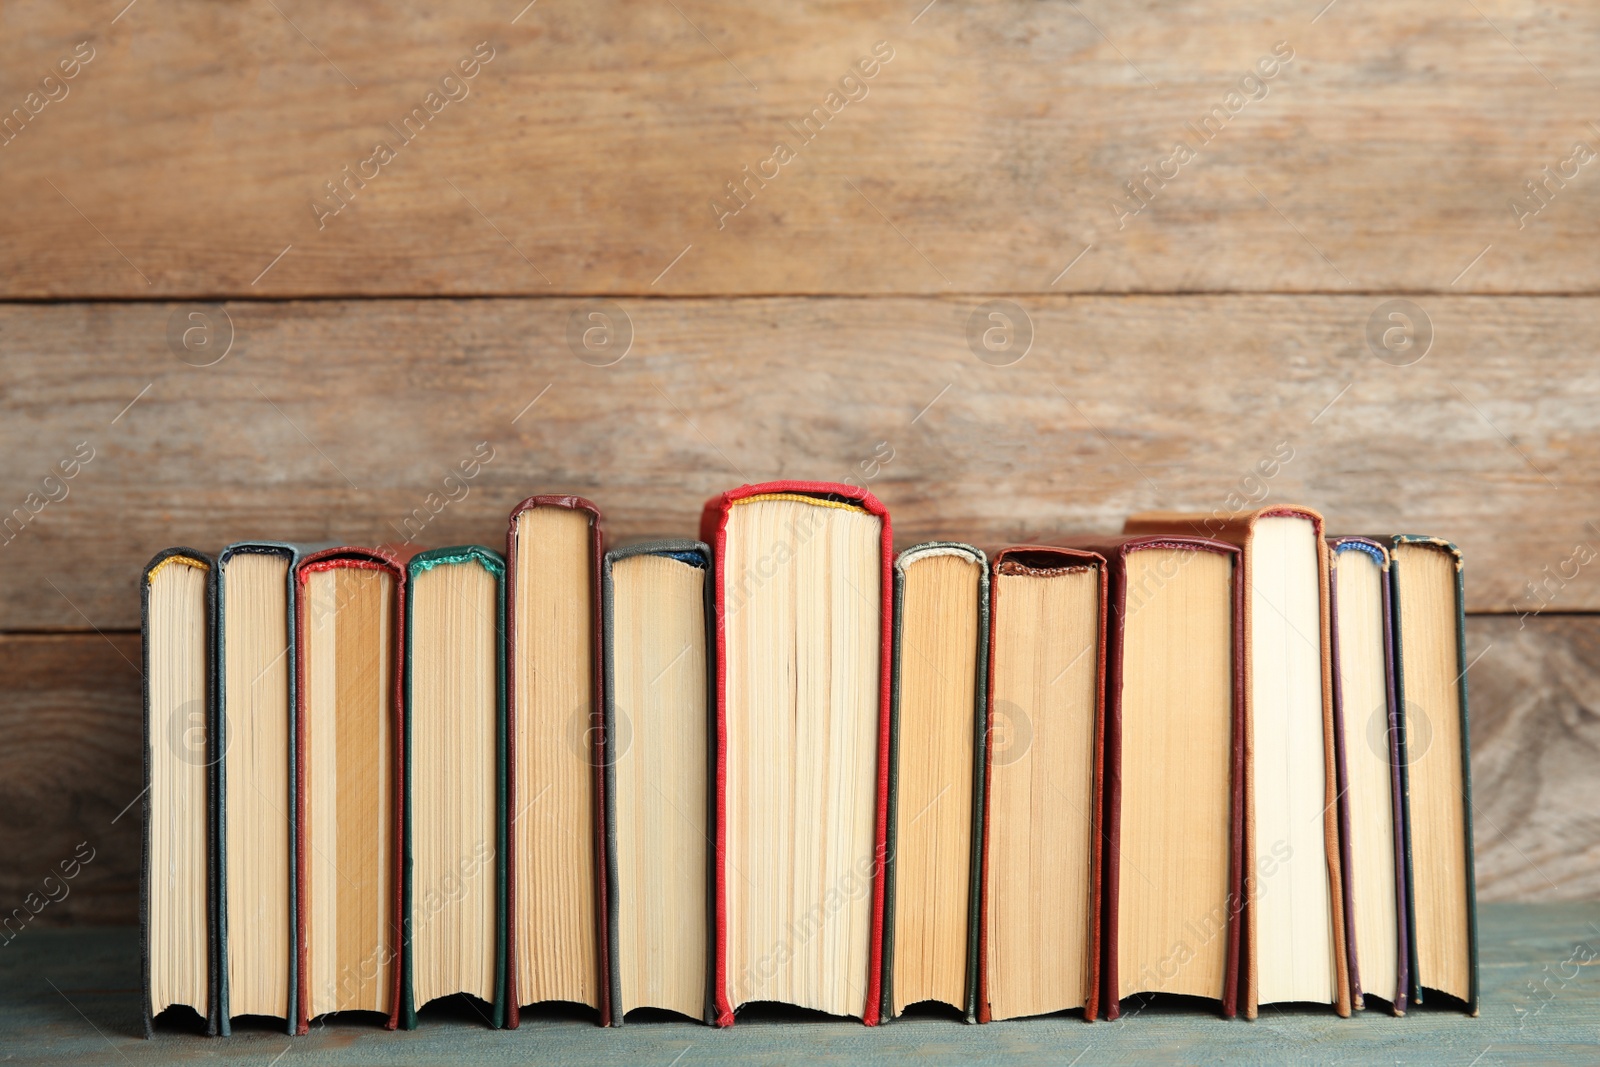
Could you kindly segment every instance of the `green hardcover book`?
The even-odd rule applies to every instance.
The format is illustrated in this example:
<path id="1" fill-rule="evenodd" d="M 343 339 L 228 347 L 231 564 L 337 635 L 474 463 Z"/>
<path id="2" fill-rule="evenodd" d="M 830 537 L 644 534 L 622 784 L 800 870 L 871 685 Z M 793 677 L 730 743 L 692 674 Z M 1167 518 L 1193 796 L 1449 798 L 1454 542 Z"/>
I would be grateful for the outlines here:
<path id="1" fill-rule="evenodd" d="M 978 982 L 987 690 L 989 588 L 988 562 L 983 552 L 965 543 L 931 542 L 901 551 L 894 567 L 894 640 L 880 1022 L 890 1022 L 912 1004 L 933 1000 L 961 1010 L 968 1022 L 978 1022 Z"/>
<path id="2" fill-rule="evenodd" d="M 462 993 L 488 1004 L 493 1026 L 506 1024 L 506 806 L 505 567 L 502 555 L 477 545 L 427 551 L 412 557 L 407 568 L 404 764 L 401 1026 L 415 1028 L 418 1009 L 437 998 Z"/>

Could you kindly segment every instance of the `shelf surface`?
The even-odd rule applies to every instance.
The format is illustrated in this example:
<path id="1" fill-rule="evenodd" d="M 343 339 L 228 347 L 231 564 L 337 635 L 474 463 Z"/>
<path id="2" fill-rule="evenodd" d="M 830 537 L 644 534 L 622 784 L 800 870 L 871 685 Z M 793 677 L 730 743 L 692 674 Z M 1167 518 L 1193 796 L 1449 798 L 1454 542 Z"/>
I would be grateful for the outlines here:
<path id="1" fill-rule="evenodd" d="M 1399 1020 L 1378 1008 L 1341 1021 L 1327 1009 L 1266 1007 L 1256 1022 L 1222 1020 L 1190 1005 L 1128 1003 L 1122 1021 L 1089 1025 L 1074 1015 L 974 1026 L 934 1015 L 911 1017 L 874 1029 L 856 1022 L 747 1011 L 732 1029 L 719 1031 L 686 1022 L 632 1022 L 617 1030 L 601 1030 L 575 1012 L 525 1012 L 519 1031 L 493 1031 L 475 1019 L 471 1009 L 436 1006 L 425 1011 L 417 1031 L 392 1033 L 364 1021 L 341 1019 L 294 1039 L 264 1024 L 238 1023 L 226 1040 L 159 1027 L 152 1041 L 141 1037 L 136 928 L 24 929 L 0 954 L 0 1056 L 11 1062 L 51 1064 L 235 1063 L 260 1065 L 416 1063 L 623 1063 L 680 1067 L 708 1065 L 892 1063 L 914 1058 L 919 1064 L 1222 1063 L 1363 1063 L 1428 1062 L 1473 1065 L 1595 1062 L 1600 1047 L 1600 902 L 1481 905 L 1482 1016 L 1474 1019 L 1443 1009 L 1417 1008 Z"/>

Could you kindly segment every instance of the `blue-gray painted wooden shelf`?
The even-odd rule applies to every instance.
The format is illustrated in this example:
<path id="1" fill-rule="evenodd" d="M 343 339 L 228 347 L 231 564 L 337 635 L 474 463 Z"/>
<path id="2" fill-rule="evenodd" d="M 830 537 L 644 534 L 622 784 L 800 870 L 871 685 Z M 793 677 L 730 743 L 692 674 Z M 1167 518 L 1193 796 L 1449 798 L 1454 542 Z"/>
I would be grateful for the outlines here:
<path id="1" fill-rule="evenodd" d="M 1264 1008 L 1257 1022 L 1225 1021 L 1195 1007 L 1158 1003 L 1116 1022 L 1088 1024 L 1073 1015 L 973 1026 L 949 1018 L 922 1016 L 871 1029 L 853 1021 L 757 1016 L 722 1032 L 687 1022 L 636 1022 L 606 1031 L 572 1013 L 533 1012 L 518 1031 L 489 1030 L 468 1011 L 428 1009 L 416 1031 L 391 1033 L 365 1021 L 339 1021 L 295 1039 L 267 1026 L 238 1026 L 228 1039 L 164 1030 L 147 1042 L 140 1030 L 136 929 L 122 927 L 25 930 L 0 952 L 0 1053 L 7 1061 L 43 1064 L 141 1064 L 196 1062 L 286 1067 L 299 1063 L 326 1065 L 403 1063 L 546 1064 L 619 1063 L 681 1067 L 710 1065 L 900 1063 L 935 1065 L 1157 1063 L 1448 1063 L 1470 1065 L 1600 1062 L 1600 902 L 1556 904 L 1485 904 L 1481 910 L 1481 1017 L 1424 1007 L 1396 1020 L 1380 1008 L 1341 1021 L 1325 1008 Z"/>

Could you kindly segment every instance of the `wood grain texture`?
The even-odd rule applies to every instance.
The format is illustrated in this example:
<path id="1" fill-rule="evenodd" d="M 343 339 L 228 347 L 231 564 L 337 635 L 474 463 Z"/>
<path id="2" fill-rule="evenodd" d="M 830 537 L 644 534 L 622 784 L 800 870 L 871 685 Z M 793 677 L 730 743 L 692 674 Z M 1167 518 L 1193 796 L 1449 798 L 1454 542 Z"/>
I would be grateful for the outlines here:
<path id="1" fill-rule="evenodd" d="M 0 637 L 0 665 L 14 695 L 0 710 L 0 727 L 9 741 L 0 751 L 0 809 L 10 814 L 0 825 L 0 855 L 16 858 L 0 869 L 0 904 L 12 909 L 85 840 L 96 852 L 62 901 L 45 906 L 27 925 L 136 922 L 140 824 L 138 806 L 112 821 L 139 793 L 142 783 L 137 634 L 13 635 Z M 1600 806 L 1593 766 L 1600 743 L 1600 616 L 1530 618 L 1524 629 L 1514 616 L 1469 617 L 1468 657 L 1479 657 L 1470 670 L 1478 888 L 1481 901 L 1555 901 L 1600 897 Z"/>
<path id="2" fill-rule="evenodd" d="M 6 678 L 7 698 L 0 706 L 0 804 L 0 854 L 7 858 L 0 871 L 0 919 L 9 920 L 0 939 L 28 936 L 34 926 L 137 922 L 142 839 L 143 741 L 139 634 L 0 635 L 0 677 Z M 70 861 L 91 857 L 77 869 Z"/>
<path id="3" fill-rule="evenodd" d="M 1334 532 L 1423 532 L 1453 538 L 1466 551 L 1470 611 L 1600 609 L 1596 567 L 1572 562 L 1574 545 L 1600 543 L 1600 366 L 1583 345 L 1600 331 L 1600 301 L 1588 298 L 1424 298 L 1438 339 L 1421 363 L 1398 369 L 1373 357 L 1363 333 L 1380 297 L 1025 297 L 1033 347 L 1018 364 L 997 368 L 977 359 L 965 335 L 976 299 L 794 299 L 623 301 L 611 310 L 631 323 L 631 351 L 613 367 L 588 366 L 567 347 L 568 322 L 593 306 L 575 299 L 229 303 L 233 348 L 215 367 L 188 367 L 167 349 L 168 322 L 185 322 L 190 304 L 1 305 L 0 520 L 22 507 L 26 525 L 0 546 L 0 629 L 135 629 L 139 566 L 171 543 L 212 550 L 239 538 L 502 545 L 508 508 L 531 493 L 579 491 L 605 510 L 613 539 L 692 535 L 703 500 L 741 482 L 783 477 L 865 481 L 890 507 L 901 543 L 949 537 L 994 545 L 1118 530 L 1127 513 L 1166 507 L 1207 511 L 1258 502 L 1301 502 L 1321 508 Z M 72 479 L 46 479 L 65 459 L 93 452 Z"/>
<path id="4" fill-rule="evenodd" d="M 1182 4 L 833 2 L 761 7 L 719 0 L 457 5 L 145 4 L 9 4 L 0 20 L 0 263 L 0 523 L 0 666 L 12 683 L 0 769 L 0 890 L 15 908 L 84 842 L 96 856 L 30 924 L 133 921 L 138 849 L 139 729 L 136 579 L 144 560 L 174 542 L 211 550 L 240 537 L 501 544 L 510 504 L 534 491 L 578 491 L 600 502 L 615 540 L 692 533 L 703 498 L 747 479 L 811 477 L 864 481 L 890 506 L 903 545 L 939 535 L 994 545 L 1116 529 L 1131 511 L 1301 501 L 1323 509 L 1333 531 L 1441 533 L 1466 550 L 1469 607 L 1508 615 L 1471 621 L 1479 883 L 1484 900 L 1600 896 L 1600 787 L 1593 773 L 1600 619 L 1551 613 L 1600 611 L 1600 374 L 1591 339 L 1600 333 L 1600 156 L 1600 83 L 1600 7 L 1427 0 L 1260 11 L 1242 0 Z M 1388 366 L 1367 340 L 1396 295 L 1421 305 L 1432 347 L 1414 366 Z M 1011 294 L 1031 344 L 979 359 L 984 295 Z M 781 142 L 794 151 L 771 178 L 728 191 Z M 47 988 L 49 1034 L 70 1037 L 80 1018 Z M 840 82 L 881 40 L 876 72 L 856 90 Z M 831 1047 L 841 1060 L 883 1049 L 849 1035 Z M 1519 1030 L 1526 1059 L 1567 1053 Z M 784 1047 L 781 1035 L 739 1047 L 757 1059 Z M 1003 1052 L 1046 1054 L 1025 1036 L 1000 1039 Z M 1302 1052 L 1308 1034 L 1292 1027 L 1275 1048 Z M 1274 76 L 1240 84 L 1277 47 Z M 382 140 L 394 157 L 355 180 Z M 1199 153 L 1171 171 L 1180 138 Z"/>
<path id="5" fill-rule="evenodd" d="M 1410 0 L 1373 11 L 1308 3 L 1266 13 L 1243 0 L 1180 4 L 891 2 L 751 6 L 732 2 L 543 4 L 474 0 L 443 9 L 414 0 L 378 14 L 372 6 L 186 2 L 124 10 L 89 3 L 8 5 L 0 51 L 0 108 L 25 107 L 0 164 L 0 262 L 26 266 L 0 275 L 0 294 L 12 297 L 255 295 L 626 293 L 642 294 L 1302 290 L 1594 291 L 1600 282 L 1600 160 L 1574 163 L 1574 143 L 1600 148 L 1600 8 L 1575 0 L 1541 5 Z M 881 40 L 894 55 L 808 142 L 791 132 Z M 771 159 L 778 141 L 794 151 L 733 218 L 726 185 Z M 27 95 L 82 41 L 94 52 L 55 103 Z M 494 56 L 451 103 L 440 81 L 482 41 Z M 393 131 L 432 91 L 438 108 L 408 145 Z M 1265 82 L 1240 84 L 1278 44 L 1295 58 Z M 1139 214 L 1126 186 L 1152 174 Z M 348 167 L 370 177 L 329 195 Z M 360 169 L 381 141 L 394 160 Z M 311 205 L 350 205 L 320 222 Z M 1170 163 L 1181 140 L 1199 155 Z M 1215 136 L 1194 133 L 1214 113 Z M 1525 182 L 1551 182 L 1535 200 Z"/>
<path id="6" fill-rule="evenodd" d="M 1587 615 L 1473 620 L 1468 631 L 1468 660 L 1481 656 L 1469 674 L 1473 748 L 1476 853 L 1480 899 L 1548 900 L 1600 896 L 1600 776 L 1594 772 L 1600 756 L 1600 619 Z"/>
<path id="7" fill-rule="evenodd" d="M 1132 1002 L 1120 1022 L 1086 1025 L 1074 1014 L 977 1026 L 964 1025 L 951 1016 L 914 1015 L 878 1028 L 824 1017 L 746 1013 L 732 1029 L 717 1033 L 687 1021 L 634 1023 L 603 1030 L 587 1019 L 529 1012 L 518 1031 L 494 1031 L 468 1009 L 428 1008 L 415 1031 L 388 1032 L 355 1018 L 315 1026 L 306 1037 L 289 1039 L 264 1025 L 235 1025 L 232 1037 L 215 1040 L 163 1026 L 151 1041 L 141 1037 L 135 929 L 34 931 L 0 956 L 0 1010 L 7 1050 L 29 1063 L 111 1065 L 201 1062 L 261 1066 L 280 1056 L 333 1065 L 439 1062 L 498 1064 L 603 1062 L 698 1065 L 875 1064 L 913 1061 L 933 1067 L 983 1067 L 1080 1062 L 1212 1064 L 1318 1062 L 1347 1064 L 1446 1063 L 1571 1064 L 1593 1061 L 1593 1032 L 1600 1023 L 1600 981 L 1585 962 L 1600 953 L 1600 904 L 1570 903 L 1557 905 L 1488 904 L 1481 915 L 1482 1009 L 1476 1020 L 1442 1009 L 1416 1008 L 1400 1020 L 1377 1008 L 1340 1020 L 1329 1009 L 1301 1006 L 1268 1009 L 1258 1021 L 1224 1020 L 1193 1004 L 1158 1003 L 1138 1010 Z"/>

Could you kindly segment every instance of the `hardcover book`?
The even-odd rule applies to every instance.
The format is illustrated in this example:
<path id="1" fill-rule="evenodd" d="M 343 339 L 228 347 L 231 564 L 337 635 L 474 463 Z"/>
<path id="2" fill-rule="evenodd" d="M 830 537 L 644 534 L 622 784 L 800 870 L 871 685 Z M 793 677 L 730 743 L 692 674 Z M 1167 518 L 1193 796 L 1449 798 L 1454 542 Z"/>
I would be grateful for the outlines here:
<path id="1" fill-rule="evenodd" d="M 988 675 L 988 739 L 985 770 L 978 1018 L 985 1022 L 1082 1008 L 1089 1021 L 1098 1013 L 1101 954 L 1101 811 L 1107 570 L 1103 555 L 1081 549 L 1027 546 L 1000 551 L 993 561 Z"/>
<path id="2" fill-rule="evenodd" d="M 739 1005 L 753 1001 L 774 1001 L 877 1023 L 880 1017 L 881 946 L 886 838 L 892 642 L 892 531 L 887 509 L 865 489 L 836 483 L 784 481 L 742 486 L 709 500 L 702 515 L 701 539 L 713 547 L 716 616 L 717 818 L 714 854 L 716 1022 L 729 1026 Z"/>
<path id="3" fill-rule="evenodd" d="M 534 496 L 516 505 L 509 518 L 507 552 L 507 702 L 509 827 L 507 845 L 507 1026 L 518 1026 L 521 1006 L 556 1000 L 594 1008 L 602 1026 L 612 1023 L 605 917 L 608 913 L 606 870 L 601 616 L 599 580 L 603 543 L 600 512 L 591 502 L 575 496 Z"/>
<path id="4" fill-rule="evenodd" d="M 987 556 L 971 545 L 932 541 L 902 551 L 895 561 L 894 640 L 883 940 L 883 968 L 880 1023 L 895 1018 L 913 1003 L 940 1002 L 963 1012 L 968 1022 L 977 1022 L 982 840 L 985 760 L 990 579 Z"/>
<path id="5" fill-rule="evenodd" d="M 1395 1016 L 1406 1013 L 1409 962 L 1399 718 L 1395 701 L 1391 627 L 1390 556 L 1384 544 L 1368 537 L 1329 537 L 1332 671 L 1340 798 L 1339 810 L 1351 996 L 1356 1007 L 1362 1007 L 1368 994 L 1388 1001 Z"/>
<path id="6" fill-rule="evenodd" d="M 1136 995 L 1173 994 L 1216 999 L 1225 1018 L 1237 1014 L 1243 899 L 1244 767 L 1246 740 L 1241 674 L 1243 618 L 1238 548 L 1222 541 L 1184 535 L 1073 538 L 1072 545 L 1103 557 L 1108 577 L 1106 593 L 1104 731 L 1101 749 L 1100 888 L 1101 999 L 1108 1019 L 1120 1017 L 1122 1000 Z"/>
<path id="7" fill-rule="evenodd" d="M 295 569 L 306 548 L 281 541 L 245 541 L 228 546 L 217 557 L 216 667 L 218 708 L 216 718 L 218 851 L 219 1029 L 227 1036 L 234 1016 L 280 1017 L 291 1034 L 295 1031 L 298 981 L 296 949 L 294 751 L 296 714 Z"/>
<path id="8" fill-rule="evenodd" d="M 1459 548 L 1445 540 L 1417 535 L 1395 535 L 1385 540 L 1391 550 L 1392 622 L 1397 705 L 1400 722 L 1400 761 L 1405 823 L 1405 844 L 1411 991 L 1412 1001 L 1421 1005 L 1427 990 L 1457 1000 L 1473 1016 L 1479 1010 L 1478 951 L 1473 844 L 1467 670 L 1464 618 L 1464 564 Z"/>
<path id="9" fill-rule="evenodd" d="M 711 621 L 710 549 L 698 540 L 653 541 L 607 552 L 601 568 L 607 862 L 611 1024 L 621 1026 L 628 1011 L 649 1006 L 714 1023 L 711 983 L 713 900 L 710 890 L 714 747 Z"/>
<path id="10" fill-rule="evenodd" d="M 216 585 L 214 560 L 190 548 L 171 548 L 158 553 L 145 568 L 140 581 L 144 671 L 143 710 L 145 789 L 143 795 L 143 860 L 141 872 L 141 958 L 144 1036 L 152 1037 L 155 1019 L 174 1007 L 191 1009 L 203 1020 L 207 1034 L 219 1033 L 220 1009 L 215 865 L 218 847 L 215 818 L 216 702 L 214 674 Z"/>
<path id="11" fill-rule="evenodd" d="M 400 1009 L 403 1027 L 415 1028 L 418 1009 L 439 997 L 463 993 L 487 1004 L 493 1026 L 503 1026 L 505 1015 L 505 759 L 504 560 L 498 553 L 479 546 L 457 546 L 418 553 L 409 560 L 405 638 L 404 806 L 403 952 Z"/>
<path id="12" fill-rule="evenodd" d="M 405 558 L 391 550 L 342 547 L 310 553 L 297 565 L 296 622 L 295 847 L 298 993 L 297 1033 L 306 1034 L 311 1020 L 335 1011 L 377 1012 L 393 1030 L 400 1020 L 402 866 L 401 821 L 405 794 L 403 661 L 406 606 Z"/>
<path id="13" fill-rule="evenodd" d="M 1245 590 L 1243 660 L 1246 739 L 1242 998 L 1245 1017 L 1255 1018 L 1260 1003 L 1303 1002 L 1331 1004 L 1342 1017 L 1352 1010 L 1345 938 L 1331 670 L 1328 561 L 1321 514 L 1304 507 L 1277 506 L 1222 518 L 1176 513 L 1137 514 L 1126 522 L 1125 533 L 1208 535 L 1241 546 L 1240 576 Z"/>

